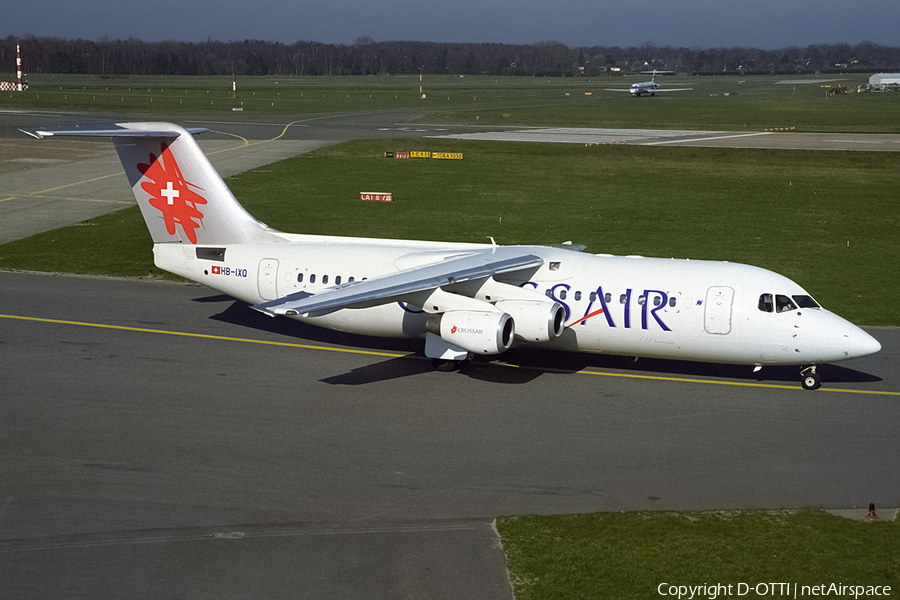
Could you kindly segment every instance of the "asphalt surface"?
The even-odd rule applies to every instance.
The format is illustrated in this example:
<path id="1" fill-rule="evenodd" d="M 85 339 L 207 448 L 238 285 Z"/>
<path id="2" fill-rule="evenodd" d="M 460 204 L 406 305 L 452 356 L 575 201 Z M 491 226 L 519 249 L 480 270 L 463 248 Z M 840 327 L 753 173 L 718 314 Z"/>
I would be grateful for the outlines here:
<path id="1" fill-rule="evenodd" d="M 563 128 L 519 128 L 500 131 L 486 131 L 470 133 L 450 133 L 437 136 L 456 139 L 553 143 L 599 144 L 619 144 L 657 146 L 664 145 L 700 147 L 858 151 L 900 151 L 900 134 L 859 134 L 805 133 L 786 131 L 741 132 L 627 129 Z"/>
<path id="2" fill-rule="evenodd" d="M 516 350 L 495 361 L 473 362 L 456 373 L 435 373 L 415 342 L 347 336 L 265 316 L 204 287 L 148 281 L 0 273 L 0 587 L 9 598 L 512 598 L 493 521 L 497 515 L 621 510 L 896 505 L 900 490 L 896 423 L 900 414 L 900 330 L 869 328 L 885 347 L 878 355 L 823 367 L 824 386 L 816 392 L 801 391 L 794 368 L 768 368 L 754 376 L 748 368 Z M 45 212 L 37 222 L 49 229 L 60 214 L 94 205 L 105 211 L 131 199 L 112 148 L 94 142 L 19 139 L 8 115 L 0 127 L 0 233 L 16 230 L 11 214 Z M 292 152 L 355 137 L 449 135 L 445 127 L 410 125 L 410 116 L 378 114 L 308 119 L 303 123 L 184 123 L 213 129 L 203 143 L 220 172 L 238 172 Z M 674 139 L 646 134 L 643 143 Z"/>
<path id="3" fill-rule="evenodd" d="M 214 597 L 219 598 L 510 598 L 501 551 L 490 524 L 497 515 L 651 509 L 891 506 L 900 495 L 896 438 L 900 407 L 900 332 L 893 328 L 869 329 L 885 346 L 880 354 L 824 368 L 825 386 L 815 393 L 799 389 L 795 369 L 764 369 L 759 380 L 746 368 L 519 350 L 497 361 L 471 363 L 457 373 L 435 373 L 415 342 L 346 336 L 263 315 L 201 286 L 147 281 L 0 273 L 0 373 L 4 385 L 0 414 L 0 574 L 6 598 Z"/>

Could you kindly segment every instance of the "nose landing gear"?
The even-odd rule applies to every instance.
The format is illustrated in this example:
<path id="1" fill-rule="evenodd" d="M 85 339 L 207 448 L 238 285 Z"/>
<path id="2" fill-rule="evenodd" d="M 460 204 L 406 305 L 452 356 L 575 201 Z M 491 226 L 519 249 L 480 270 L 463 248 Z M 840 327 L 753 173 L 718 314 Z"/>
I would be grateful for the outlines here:
<path id="1" fill-rule="evenodd" d="M 821 377 L 816 371 L 816 365 L 812 365 L 801 370 L 801 386 L 807 390 L 814 390 L 819 388 L 822 382 Z"/>

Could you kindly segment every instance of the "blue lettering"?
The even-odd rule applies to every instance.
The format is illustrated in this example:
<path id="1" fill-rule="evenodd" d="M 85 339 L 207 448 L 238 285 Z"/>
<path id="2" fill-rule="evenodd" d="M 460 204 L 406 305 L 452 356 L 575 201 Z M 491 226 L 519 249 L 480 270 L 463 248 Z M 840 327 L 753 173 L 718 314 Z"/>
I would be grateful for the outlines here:
<path id="1" fill-rule="evenodd" d="M 644 331 L 649 329 L 651 316 L 663 331 L 671 331 L 670 327 L 664 322 L 658 312 L 667 307 L 669 300 L 668 293 L 660 290 L 646 289 L 638 298 L 638 302 L 641 306 L 641 327 Z M 597 287 L 595 295 L 589 302 L 581 318 L 569 326 L 577 324 L 585 325 L 588 319 L 603 314 L 609 327 L 613 328 L 617 327 L 606 300 L 602 285 Z M 546 296 L 562 305 L 565 313 L 565 320 L 568 322 L 572 315 L 572 309 L 565 300 L 558 296 L 565 296 L 572 288 L 569 284 L 559 283 L 546 290 Z M 623 307 L 623 315 L 624 319 L 623 328 L 631 329 L 631 316 L 632 288 L 628 288 L 619 297 L 619 302 Z M 530 287 L 536 290 L 539 287 L 537 283 L 529 281 L 520 285 L 521 288 Z M 654 307 L 647 307 L 655 298 L 659 300 Z M 595 302 L 600 305 L 600 309 L 594 309 Z M 702 305 L 702 300 L 697 300 L 697 306 Z M 558 294 L 559 289 L 564 291 Z"/>
<path id="2" fill-rule="evenodd" d="M 624 328 L 630 328 L 630 307 L 631 295 L 632 291 L 629 287 L 624 295 Z"/>
<path id="3" fill-rule="evenodd" d="M 661 298 L 661 302 L 656 307 L 649 311 L 651 315 L 664 331 L 671 331 L 669 327 L 664 323 L 656 313 L 665 307 L 668 301 L 668 297 L 665 292 L 658 290 L 645 290 L 644 293 L 645 301 L 642 308 L 642 329 L 647 330 L 648 328 L 648 308 L 651 298 L 651 294 L 658 294 Z"/>
<path id="4" fill-rule="evenodd" d="M 596 293 L 595 293 L 600 303 L 602 312 L 606 319 L 609 327 L 613 328 L 616 327 L 605 300 L 602 285 L 597 288 Z M 594 301 L 591 299 L 586 309 L 583 316 L 586 319 L 591 312 Z M 579 324 L 584 325 L 586 320 L 581 320 Z"/>
<path id="5" fill-rule="evenodd" d="M 565 314 L 565 321 L 568 322 L 571 313 L 570 308 L 567 303 L 557 297 L 555 293 L 558 288 L 562 288 L 567 291 L 570 290 L 571 285 L 565 284 L 555 284 L 550 290 L 550 298 L 558 302 L 563 306 Z"/>

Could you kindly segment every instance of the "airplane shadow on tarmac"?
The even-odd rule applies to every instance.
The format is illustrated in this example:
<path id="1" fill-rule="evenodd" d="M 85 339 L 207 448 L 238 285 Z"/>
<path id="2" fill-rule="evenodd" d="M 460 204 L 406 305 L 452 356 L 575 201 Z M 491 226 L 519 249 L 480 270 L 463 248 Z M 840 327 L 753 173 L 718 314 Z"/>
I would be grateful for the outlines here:
<path id="1" fill-rule="evenodd" d="M 634 374 L 660 374 L 673 377 L 713 378 L 741 382 L 799 384 L 799 366 L 767 366 L 755 374 L 752 366 L 656 359 L 547 350 L 533 347 L 512 348 L 499 356 L 476 357 L 448 376 L 465 376 L 474 379 L 503 384 L 526 384 L 548 372 L 573 374 L 584 369 L 605 369 Z M 358 385 L 430 373 L 433 369 L 430 360 L 423 356 L 423 343 L 418 340 L 383 338 L 332 331 L 289 319 L 268 317 L 250 308 L 248 304 L 225 295 L 216 295 L 194 299 L 200 303 L 231 303 L 224 311 L 210 317 L 214 320 L 301 340 L 305 343 L 315 342 L 382 352 L 399 352 L 410 354 L 354 369 L 350 372 L 323 379 L 327 383 L 338 385 Z M 817 367 L 825 382 L 838 383 L 869 383 L 882 381 L 879 377 L 840 365 L 824 364 Z"/>

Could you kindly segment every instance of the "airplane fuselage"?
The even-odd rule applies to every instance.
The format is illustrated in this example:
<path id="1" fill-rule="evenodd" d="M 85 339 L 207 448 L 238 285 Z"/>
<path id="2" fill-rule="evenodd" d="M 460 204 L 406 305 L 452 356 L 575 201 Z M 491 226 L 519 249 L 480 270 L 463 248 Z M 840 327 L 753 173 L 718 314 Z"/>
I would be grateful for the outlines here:
<path id="1" fill-rule="evenodd" d="M 498 283 L 533 292 L 564 306 L 566 326 L 561 336 L 543 345 L 566 350 L 635 356 L 758 365 L 795 364 L 809 365 L 845 359 L 872 352 L 874 339 L 854 325 L 815 304 L 806 292 L 790 279 L 764 269 L 735 263 L 586 254 L 552 247 L 525 247 L 545 260 L 542 267 L 494 277 Z M 280 234 L 270 243 L 236 244 L 213 249 L 172 244 L 155 244 L 156 265 L 254 305 L 300 292 L 316 294 L 334 286 L 377 277 L 491 246 L 476 244 L 458 244 Z M 363 308 L 346 308 L 290 317 L 340 331 L 388 337 L 424 338 L 431 311 L 409 302 L 396 301 Z M 503 295 L 484 298 L 469 282 L 441 286 L 456 299 L 496 303 Z M 776 297 L 794 304 L 774 308 Z"/>
<path id="2" fill-rule="evenodd" d="M 632 84 L 629 91 L 635 96 L 639 96 L 643 94 L 649 94 L 653 95 L 660 86 L 654 81 L 647 82 L 644 82 Z"/>

